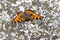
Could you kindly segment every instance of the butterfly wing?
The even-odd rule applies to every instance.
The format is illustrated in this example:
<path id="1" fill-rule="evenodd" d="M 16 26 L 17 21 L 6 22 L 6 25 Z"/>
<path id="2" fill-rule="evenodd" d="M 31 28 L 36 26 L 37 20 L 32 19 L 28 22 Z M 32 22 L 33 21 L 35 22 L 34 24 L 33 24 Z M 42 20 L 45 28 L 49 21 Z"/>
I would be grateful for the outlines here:
<path id="1" fill-rule="evenodd" d="M 35 13 L 35 12 L 31 10 L 27 10 L 25 11 L 27 15 L 30 15 L 28 16 L 30 20 L 37 19 L 42 19 L 43 17 Z"/>
<path id="2" fill-rule="evenodd" d="M 15 18 L 14 17 L 12 21 L 16 23 L 17 22 L 22 22 L 26 19 L 23 17 L 23 12 L 19 11 L 21 12 L 18 12 L 17 16 Z"/>

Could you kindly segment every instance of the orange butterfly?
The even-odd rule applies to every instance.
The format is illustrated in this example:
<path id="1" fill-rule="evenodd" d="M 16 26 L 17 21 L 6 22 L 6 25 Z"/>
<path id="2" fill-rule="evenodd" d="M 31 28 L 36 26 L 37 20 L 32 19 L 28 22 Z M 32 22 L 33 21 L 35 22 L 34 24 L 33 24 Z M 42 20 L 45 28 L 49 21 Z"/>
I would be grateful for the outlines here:
<path id="1" fill-rule="evenodd" d="M 19 22 L 17 21 L 22 22 L 23 22 L 36 19 L 42 19 L 43 17 L 35 13 L 34 11 L 30 10 L 25 10 L 24 14 L 21 10 L 21 12 L 18 12 L 17 16 L 15 18 L 14 17 L 12 21 L 15 22 Z"/>

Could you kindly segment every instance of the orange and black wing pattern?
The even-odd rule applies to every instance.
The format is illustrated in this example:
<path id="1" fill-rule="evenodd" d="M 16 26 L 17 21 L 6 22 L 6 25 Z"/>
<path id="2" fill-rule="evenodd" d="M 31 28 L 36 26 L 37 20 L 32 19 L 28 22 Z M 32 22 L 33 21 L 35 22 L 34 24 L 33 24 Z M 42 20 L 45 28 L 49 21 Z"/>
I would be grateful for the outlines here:
<path id="1" fill-rule="evenodd" d="M 25 11 L 27 15 L 28 15 L 30 20 L 38 19 L 42 19 L 43 17 L 38 14 L 37 15 L 34 11 L 30 10 L 27 10 Z"/>
<path id="2" fill-rule="evenodd" d="M 18 12 L 17 16 L 15 18 L 14 17 L 12 21 L 16 23 L 18 22 L 22 22 L 26 19 L 23 17 L 23 12 L 21 11 L 22 12 Z"/>
<path id="3" fill-rule="evenodd" d="M 18 12 L 17 16 L 15 18 L 14 17 L 12 21 L 15 22 L 25 22 L 27 19 L 28 21 L 31 20 L 29 21 L 36 19 L 42 19 L 43 17 L 35 13 L 34 11 L 30 10 L 25 10 L 25 12 L 19 11 L 21 12 Z"/>

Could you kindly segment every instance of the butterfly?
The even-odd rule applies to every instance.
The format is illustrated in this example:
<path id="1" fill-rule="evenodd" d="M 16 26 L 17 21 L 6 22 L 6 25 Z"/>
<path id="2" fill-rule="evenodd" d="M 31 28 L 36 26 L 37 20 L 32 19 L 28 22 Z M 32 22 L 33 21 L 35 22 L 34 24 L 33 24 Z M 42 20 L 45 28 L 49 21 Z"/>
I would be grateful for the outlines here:
<path id="1" fill-rule="evenodd" d="M 12 19 L 12 22 L 16 22 L 14 23 L 20 22 L 31 21 L 35 19 L 42 19 L 43 17 L 41 15 L 37 14 L 32 10 L 25 10 L 24 12 L 20 11 L 21 12 L 18 12 L 16 17 Z"/>

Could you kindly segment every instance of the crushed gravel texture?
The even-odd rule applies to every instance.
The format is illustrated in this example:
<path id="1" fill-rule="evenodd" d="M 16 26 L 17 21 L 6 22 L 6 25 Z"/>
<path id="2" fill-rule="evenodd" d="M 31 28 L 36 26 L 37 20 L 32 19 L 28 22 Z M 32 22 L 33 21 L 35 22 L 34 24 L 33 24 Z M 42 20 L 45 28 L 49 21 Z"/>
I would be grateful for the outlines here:
<path id="1" fill-rule="evenodd" d="M 60 40 L 60 0 L 0 0 L 0 40 Z M 43 18 L 42 20 L 39 20 L 27 21 L 23 23 L 18 23 L 20 22 L 16 23 L 12 23 L 12 20 L 15 16 L 16 18 L 17 12 L 22 11 L 23 11 L 24 13 L 25 9 L 30 9 L 34 11 L 36 11 L 34 12 L 40 15 L 44 17 Z"/>

